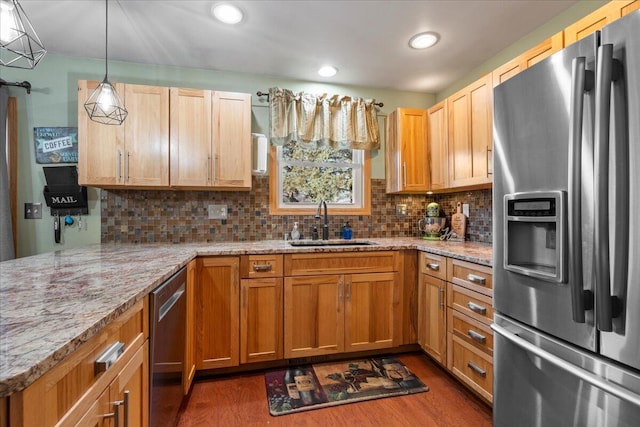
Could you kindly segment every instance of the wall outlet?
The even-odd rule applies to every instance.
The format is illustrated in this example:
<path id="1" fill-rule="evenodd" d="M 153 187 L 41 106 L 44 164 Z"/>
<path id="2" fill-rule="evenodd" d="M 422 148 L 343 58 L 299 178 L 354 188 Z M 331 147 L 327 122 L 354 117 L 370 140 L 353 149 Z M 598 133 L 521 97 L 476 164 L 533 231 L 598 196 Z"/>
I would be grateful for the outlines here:
<path id="1" fill-rule="evenodd" d="M 213 205 L 208 205 L 208 218 L 211 219 L 227 219 L 227 205 L 215 204 Z"/>
<path id="2" fill-rule="evenodd" d="M 38 203 L 26 202 L 24 205 L 24 219 L 42 219 L 42 204 Z"/>
<path id="3" fill-rule="evenodd" d="M 396 207 L 396 215 L 399 216 L 406 216 L 407 214 L 407 205 L 405 204 L 397 204 Z"/>
<path id="4" fill-rule="evenodd" d="M 465 203 L 466 204 L 462 204 L 462 211 L 463 215 L 465 215 L 468 219 L 469 215 L 469 204 Z"/>

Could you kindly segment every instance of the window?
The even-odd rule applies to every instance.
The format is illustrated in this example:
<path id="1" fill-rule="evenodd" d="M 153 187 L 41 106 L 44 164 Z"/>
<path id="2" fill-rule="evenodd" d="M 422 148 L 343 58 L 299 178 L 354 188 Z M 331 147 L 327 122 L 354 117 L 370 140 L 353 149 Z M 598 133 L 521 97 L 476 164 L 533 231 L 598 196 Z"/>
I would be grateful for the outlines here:
<path id="1" fill-rule="evenodd" d="M 294 142 L 289 142 L 283 145 L 271 148 L 270 214 L 310 214 L 315 213 L 320 200 L 326 200 L 329 214 L 370 214 L 370 165 L 368 152 L 356 149 L 337 149 L 327 146 L 309 149 Z"/>

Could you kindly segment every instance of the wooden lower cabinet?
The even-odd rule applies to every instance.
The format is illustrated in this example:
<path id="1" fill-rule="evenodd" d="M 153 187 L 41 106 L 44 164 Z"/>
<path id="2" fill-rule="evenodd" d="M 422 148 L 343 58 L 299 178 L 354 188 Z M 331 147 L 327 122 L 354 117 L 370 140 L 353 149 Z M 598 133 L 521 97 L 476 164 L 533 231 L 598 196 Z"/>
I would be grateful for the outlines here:
<path id="1" fill-rule="evenodd" d="M 426 274 L 420 274 L 418 295 L 419 301 L 419 306 L 418 310 L 419 314 L 418 335 L 419 343 L 423 350 L 442 365 L 446 365 L 446 347 L 447 343 L 446 328 L 446 281 Z"/>
<path id="2" fill-rule="evenodd" d="M 292 277 L 286 277 L 284 301 L 285 306 L 284 329 L 285 343 L 284 358 L 303 357 L 354 351 L 388 348 L 393 347 L 394 292 L 397 272 L 373 273 Z"/>
<path id="3" fill-rule="evenodd" d="M 270 278 L 242 279 L 241 284 L 242 289 L 240 314 L 240 362 L 245 363 L 278 360 L 283 358 L 283 279 L 279 276 Z"/>
<path id="4" fill-rule="evenodd" d="M 116 426 L 115 420 L 116 412 L 122 426 L 127 413 L 129 425 L 147 427 L 149 420 L 149 377 L 148 360 L 149 356 L 148 325 L 148 305 L 146 299 L 139 302 L 82 345 L 66 358 L 24 390 L 9 396 L 10 425 L 26 427 L 69 426 Z M 124 351 L 109 368 L 102 372 L 98 372 L 94 369 L 95 361 L 112 345 L 119 342 L 124 344 Z"/>
<path id="5" fill-rule="evenodd" d="M 285 277 L 284 282 L 284 358 L 291 358 L 340 353 L 344 351 L 344 279 L 342 275 L 323 275 L 321 276 Z"/>
<path id="6" fill-rule="evenodd" d="M 205 257 L 197 259 L 197 279 L 195 296 L 196 364 L 197 369 L 210 369 L 235 366 L 239 364 L 239 271 L 239 257 Z"/>
<path id="7" fill-rule="evenodd" d="M 182 383 L 184 395 L 188 394 L 193 380 L 195 376 L 196 368 L 196 298 L 197 268 L 197 261 L 193 260 L 188 263 L 187 268 L 186 296 L 185 347 L 185 361 L 183 367 Z"/>

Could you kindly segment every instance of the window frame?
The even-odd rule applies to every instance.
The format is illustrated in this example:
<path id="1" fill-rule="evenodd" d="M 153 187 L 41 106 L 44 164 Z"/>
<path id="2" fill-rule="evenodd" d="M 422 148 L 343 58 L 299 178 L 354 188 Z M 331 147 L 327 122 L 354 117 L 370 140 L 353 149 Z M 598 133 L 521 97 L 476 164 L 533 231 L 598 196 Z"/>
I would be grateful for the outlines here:
<path id="1" fill-rule="evenodd" d="M 318 206 L 283 207 L 280 205 L 281 195 L 278 190 L 280 186 L 279 180 L 281 175 L 280 170 L 281 165 L 278 156 L 276 146 L 271 145 L 269 151 L 269 215 L 315 215 Z M 328 215 L 371 215 L 371 158 L 369 150 L 363 150 L 363 163 L 361 168 L 362 172 L 362 207 L 355 207 L 351 205 L 328 204 Z"/>

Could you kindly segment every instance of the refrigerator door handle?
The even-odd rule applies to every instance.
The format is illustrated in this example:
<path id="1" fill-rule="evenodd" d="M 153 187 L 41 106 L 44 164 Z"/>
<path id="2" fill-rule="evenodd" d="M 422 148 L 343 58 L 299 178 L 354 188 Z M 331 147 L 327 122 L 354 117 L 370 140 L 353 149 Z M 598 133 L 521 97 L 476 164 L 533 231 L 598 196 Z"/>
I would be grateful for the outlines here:
<path id="1" fill-rule="evenodd" d="M 553 365 L 576 376 L 582 380 L 622 400 L 624 400 L 636 406 L 640 406 L 640 396 L 622 387 L 608 381 L 601 377 L 583 369 L 561 358 L 542 349 L 513 333 L 509 331 L 505 328 L 494 323 L 490 326 L 494 331 L 515 345 L 528 352 Z"/>
<path id="2" fill-rule="evenodd" d="M 595 119 L 594 142 L 595 157 L 594 164 L 595 186 L 594 190 L 595 210 L 595 230 L 594 237 L 596 313 L 597 328 L 601 331 L 612 332 L 614 312 L 613 308 L 614 300 L 611 295 L 610 274 L 609 217 L 609 151 L 610 114 L 611 108 L 611 90 L 612 82 L 618 77 L 620 64 L 613 57 L 613 44 L 605 44 L 598 47 L 596 73 L 597 77 L 595 93 Z"/>
<path id="3" fill-rule="evenodd" d="M 591 291 L 584 291 L 583 278 L 582 241 L 582 213 L 581 206 L 582 184 L 581 178 L 582 170 L 582 133 L 584 106 L 584 93 L 593 90 L 594 76 L 592 71 L 586 69 L 586 57 L 575 57 L 572 62 L 570 118 L 568 179 L 569 185 L 568 220 L 568 233 L 569 243 L 568 247 L 571 271 L 570 276 L 572 315 L 574 321 L 578 323 L 585 323 L 585 311 L 593 308 Z"/>

